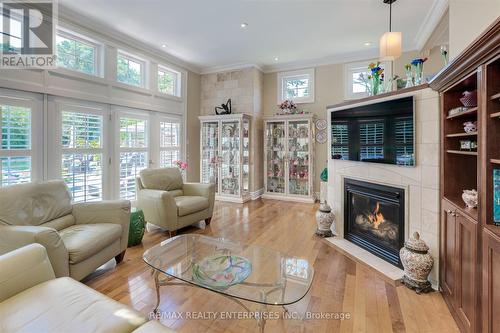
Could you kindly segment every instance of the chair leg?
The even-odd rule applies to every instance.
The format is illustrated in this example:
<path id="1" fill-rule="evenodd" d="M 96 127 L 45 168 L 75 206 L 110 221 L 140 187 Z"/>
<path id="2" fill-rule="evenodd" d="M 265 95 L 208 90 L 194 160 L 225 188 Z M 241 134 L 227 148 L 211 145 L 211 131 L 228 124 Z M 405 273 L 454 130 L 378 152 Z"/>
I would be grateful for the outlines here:
<path id="1" fill-rule="evenodd" d="M 212 218 L 211 217 L 206 219 L 205 220 L 206 225 L 210 225 Z"/>
<path id="2" fill-rule="evenodd" d="M 116 256 L 115 257 L 116 263 L 119 264 L 123 261 L 126 251 L 125 249 L 124 251 L 119 254 Z"/>

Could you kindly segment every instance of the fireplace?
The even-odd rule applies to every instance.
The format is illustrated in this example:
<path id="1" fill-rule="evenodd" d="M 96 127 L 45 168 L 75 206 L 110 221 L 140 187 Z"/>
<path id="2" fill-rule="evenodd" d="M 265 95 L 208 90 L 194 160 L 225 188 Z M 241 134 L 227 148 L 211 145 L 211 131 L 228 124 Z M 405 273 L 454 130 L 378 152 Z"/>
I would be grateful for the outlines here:
<path id="1" fill-rule="evenodd" d="M 387 186 L 349 179 L 345 179 L 344 188 L 345 193 L 344 198 L 345 207 L 344 212 L 344 237 L 348 240 L 396 266 L 403 268 L 399 258 L 399 251 L 404 244 L 405 226 L 405 193 L 404 189 Z"/>

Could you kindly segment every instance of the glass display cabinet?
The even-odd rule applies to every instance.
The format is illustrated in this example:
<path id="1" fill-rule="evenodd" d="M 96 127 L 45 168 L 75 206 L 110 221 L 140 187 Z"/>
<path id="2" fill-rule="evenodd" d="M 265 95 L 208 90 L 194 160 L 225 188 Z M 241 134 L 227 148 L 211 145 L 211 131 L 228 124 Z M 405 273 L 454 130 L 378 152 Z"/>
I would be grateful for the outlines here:
<path id="1" fill-rule="evenodd" d="M 313 189 L 314 175 L 314 120 L 313 115 L 305 114 L 307 115 L 283 115 L 265 118 L 264 143 L 264 154 L 265 188 L 263 198 L 307 202 L 314 202 L 314 193 Z"/>
<path id="2" fill-rule="evenodd" d="M 201 124 L 201 133 L 200 137 L 201 143 L 201 166 L 200 170 L 202 183 L 216 183 L 216 199 L 218 200 L 242 203 L 250 200 L 250 128 L 251 116 L 244 114 L 231 114 L 233 115 L 211 116 L 203 116 L 199 117 Z"/>

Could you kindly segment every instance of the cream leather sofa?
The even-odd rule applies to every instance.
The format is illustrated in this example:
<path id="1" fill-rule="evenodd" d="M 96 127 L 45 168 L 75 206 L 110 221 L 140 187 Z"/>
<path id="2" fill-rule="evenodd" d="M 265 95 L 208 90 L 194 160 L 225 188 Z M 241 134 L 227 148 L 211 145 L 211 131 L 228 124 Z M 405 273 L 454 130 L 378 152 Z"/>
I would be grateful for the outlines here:
<path id="1" fill-rule="evenodd" d="M 159 333 L 174 332 L 155 321 L 149 321 L 143 315 L 128 307 L 68 277 L 56 278 L 44 247 L 38 244 L 32 244 L 0 256 L 0 332 L 5 333 L 29 333 L 33 332 L 82 333 L 110 332 Z"/>
<path id="2" fill-rule="evenodd" d="M 122 260 L 127 247 L 129 227 L 130 201 L 107 201 L 91 203 L 72 204 L 70 194 L 63 180 L 54 180 L 45 182 L 16 185 L 0 188 L 0 249 L 1 253 L 15 249 L 31 243 L 39 243 L 46 248 L 52 266 L 57 277 L 69 276 L 77 280 L 81 280 L 100 266 L 115 257 L 118 263 Z"/>
<path id="3" fill-rule="evenodd" d="M 137 192 L 137 206 L 143 210 L 147 222 L 158 226 L 169 231 L 174 236 L 177 230 L 205 219 L 206 225 L 210 224 L 212 216 L 215 198 L 215 184 L 183 183 L 182 177 L 180 171 L 176 168 L 164 168 L 162 169 L 145 169 L 140 172 L 140 177 L 136 178 Z"/>

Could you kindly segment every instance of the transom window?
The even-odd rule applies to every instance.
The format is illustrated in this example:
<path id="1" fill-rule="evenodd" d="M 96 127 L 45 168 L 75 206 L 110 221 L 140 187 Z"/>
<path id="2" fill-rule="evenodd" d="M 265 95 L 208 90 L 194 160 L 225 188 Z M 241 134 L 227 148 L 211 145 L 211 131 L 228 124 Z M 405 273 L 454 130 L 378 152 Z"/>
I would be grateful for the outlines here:
<path id="1" fill-rule="evenodd" d="M 99 70 L 98 67 L 98 46 L 88 41 L 65 32 L 58 32 L 56 39 L 57 57 L 57 62 L 58 66 L 68 69 L 91 75 L 98 75 Z"/>
<path id="2" fill-rule="evenodd" d="M 22 28 L 23 16 L 21 11 L 17 10 L 11 10 L 11 16 L 9 19 L 9 23 L 8 30 L 4 31 L 4 25 L 3 18 L 4 16 L 0 14 L 0 41 L 10 41 L 3 44 L 2 42 L 0 45 L 0 53 L 11 54 L 18 54 L 21 52 L 23 36 L 22 35 Z"/>
<path id="3" fill-rule="evenodd" d="M 345 65 L 345 99 L 355 99 L 364 97 L 368 96 L 367 84 L 368 76 L 372 73 L 368 68 L 368 64 L 376 61 L 366 61 L 364 62 L 350 63 Z M 391 72 L 390 74 L 391 66 L 386 62 L 384 62 L 379 65 L 384 69 L 384 73 L 386 78 L 391 78 Z"/>
<path id="4" fill-rule="evenodd" d="M 174 161 L 181 159 L 181 148 L 180 144 L 181 126 L 180 120 L 163 119 L 165 120 L 160 121 L 160 167 L 172 167 Z"/>
<path id="5" fill-rule="evenodd" d="M 170 70 L 159 65 L 158 70 L 158 91 L 162 93 L 174 96 L 180 97 L 180 73 L 176 72 L 177 71 Z"/>
<path id="6" fill-rule="evenodd" d="M 61 135 L 62 153 L 61 163 L 62 177 L 66 183 L 71 194 L 74 202 L 78 202 L 99 201 L 103 199 L 103 115 L 92 113 L 86 113 L 80 110 L 76 111 L 69 111 L 63 110 L 61 115 L 62 129 Z"/>
<path id="7" fill-rule="evenodd" d="M 145 62 L 133 57 L 120 52 L 119 51 L 117 58 L 117 81 L 126 84 L 138 87 L 144 87 L 145 77 Z"/>
<path id="8" fill-rule="evenodd" d="M 283 72 L 278 74 L 278 104 L 285 100 L 292 100 L 297 103 L 314 103 L 314 69 L 307 69 L 309 70 L 304 70 L 289 72 Z"/>

